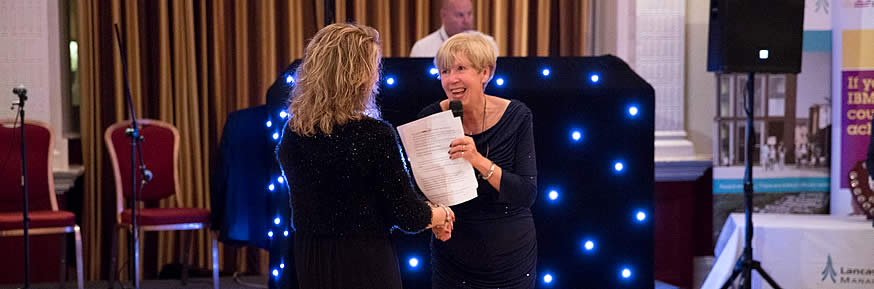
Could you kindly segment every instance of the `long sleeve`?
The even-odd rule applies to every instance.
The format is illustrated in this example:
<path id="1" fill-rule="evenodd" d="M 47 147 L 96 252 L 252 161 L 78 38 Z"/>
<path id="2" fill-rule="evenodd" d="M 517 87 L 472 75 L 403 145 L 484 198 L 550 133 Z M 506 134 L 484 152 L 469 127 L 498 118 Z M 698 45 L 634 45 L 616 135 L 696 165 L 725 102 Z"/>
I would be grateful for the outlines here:
<path id="1" fill-rule="evenodd" d="M 380 135 L 376 138 L 380 143 L 376 144 L 376 149 L 373 153 L 376 158 L 375 177 L 379 182 L 377 194 L 384 197 L 386 217 L 391 223 L 406 232 L 418 232 L 423 230 L 430 224 L 432 216 L 430 207 L 417 197 L 412 185 L 396 132 L 389 124 L 378 131 Z"/>
<path id="2" fill-rule="evenodd" d="M 516 133 L 516 143 L 514 148 L 512 169 L 504 169 L 502 172 L 501 189 L 497 194 L 497 201 L 510 203 L 513 207 L 520 207 L 529 208 L 533 205 L 536 198 L 537 190 L 536 178 L 537 180 L 536 157 L 534 143 L 532 113 L 525 107 L 522 117 L 523 121 L 520 124 Z"/>

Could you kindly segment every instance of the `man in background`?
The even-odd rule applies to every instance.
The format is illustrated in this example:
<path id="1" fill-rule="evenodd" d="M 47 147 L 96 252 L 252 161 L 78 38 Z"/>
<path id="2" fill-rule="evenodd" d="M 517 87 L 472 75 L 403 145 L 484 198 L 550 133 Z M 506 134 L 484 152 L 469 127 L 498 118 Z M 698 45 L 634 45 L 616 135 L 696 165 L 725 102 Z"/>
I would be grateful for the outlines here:
<path id="1" fill-rule="evenodd" d="M 441 5 L 440 14 L 442 26 L 436 31 L 417 41 L 414 45 L 410 53 L 410 57 L 434 57 L 442 43 L 450 37 L 458 33 L 470 30 L 473 30 L 473 7 L 470 0 L 442 0 Z"/>

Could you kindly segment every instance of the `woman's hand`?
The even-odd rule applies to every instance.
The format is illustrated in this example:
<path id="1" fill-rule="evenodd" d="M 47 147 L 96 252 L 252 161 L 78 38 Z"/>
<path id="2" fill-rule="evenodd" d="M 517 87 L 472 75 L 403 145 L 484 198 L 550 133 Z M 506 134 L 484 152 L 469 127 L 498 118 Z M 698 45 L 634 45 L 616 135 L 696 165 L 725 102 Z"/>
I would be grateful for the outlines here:
<path id="1" fill-rule="evenodd" d="M 477 149 L 474 140 L 469 135 L 456 139 L 451 142 L 449 151 L 450 159 L 462 158 L 469 162 L 475 170 L 484 176 L 488 175 L 491 170 L 492 162 L 488 159 L 480 154 Z M 500 177 L 495 178 L 496 182 L 491 184 L 497 189 L 499 189 Z"/>
<path id="2" fill-rule="evenodd" d="M 451 237 L 452 225 L 451 223 L 446 225 L 435 226 L 432 230 L 436 238 L 444 242 L 448 241 Z"/>
<path id="3" fill-rule="evenodd" d="M 469 136 L 464 136 L 456 139 L 451 142 L 449 151 L 450 159 L 462 158 L 473 164 L 477 160 L 483 157 L 477 150 L 474 140 Z"/>
<path id="4" fill-rule="evenodd" d="M 451 238 L 451 233 L 453 229 L 453 225 L 455 221 L 455 215 L 453 211 L 449 207 L 441 205 L 440 207 L 444 209 L 448 214 L 443 224 L 435 227 L 431 230 L 434 232 L 436 238 L 440 239 L 441 241 L 445 242 Z"/>
<path id="5" fill-rule="evenodd" d="M 438 206 L 431 204 L 434 212 L 445 217 L 440 224 L 432 227 L 432 231 L 435 235 L 435 237 L 445 242 L 451 238 L 451 232 L 453 229 L 453 224 L 455 220 L 455 215 L 453 211 L 448 207 L 443 205 Z"/>

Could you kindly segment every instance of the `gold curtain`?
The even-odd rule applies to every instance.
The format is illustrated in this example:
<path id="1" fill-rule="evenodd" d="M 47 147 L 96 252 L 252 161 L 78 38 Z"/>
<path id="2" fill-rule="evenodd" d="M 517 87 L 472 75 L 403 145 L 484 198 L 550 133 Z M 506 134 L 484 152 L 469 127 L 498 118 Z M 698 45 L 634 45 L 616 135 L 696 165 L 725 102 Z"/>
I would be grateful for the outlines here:
<path id="1" fill-rule="evenodd" d="M 474 8 L 474 29 L 493 36 L 498 44 L 500 56 L 585 56 L 590 36 L 589 28 L 591 0 L 518 0 L 514 1 L 500 0 L 472 0 Z M 440 0 L 423 1 L 353 0 L 334 0 L 334 18 L 339 22 L 354 22 L 372 26 L 380 32 L 383 44 L 383 56 L 388 57 L 407 57 L 415 41 L 424 37 L 440 28 Z"/>
<path id="2" fill-rule="evenodd" d="M 215 152 L 226 117 L 231 112 L 265 103 L 267 88 L 290 62 L 302 56 L 305 44 L 323 24 L 326 6 L 324 0 L 136 0 L 77 0 L 78 15 L 77 22 L 79 41 L 82 147 L 83 161 L 85 165 L 83 223 L 87 279 L 105 279 L 108 272 L 110 239 L 114 222 L 115 196 L 112 173 L 102 136 L 108 125 L 128 118 L 124 97 L 121 58 L 115 39 L 113 24 L 117 23 L 126 46 L 130 87 L 136 114 L 141 118 L 155 118 L 173 123 L 180 131 L 182 139 L 179 164 L 181 189 L 176 196 L 185 207 L 209 207 L 209 182 L 211 153 Z M 536 0 L 526 1 L 474 0 L 475 28 L 494 37 L 498 43 L 501 56 L 584 56 L 589 37 L 589 13 L 591 0 Z M 332 0 L 335 20 L 354 21 L 375 27 L 381 32 L 385 57 L 407 57 L 414 42 L 440 27 L 439 9 L 440 1 Z M 153 276 L 164 264 L 175 261 L 178 250 L 179 234 L 173 233 L 147 234 L 144 273 L 146 277 Z M 238 250 L 223 246 L 220 250 L 222 271 L 247 271 L 266 272 L 266 254 L 253 250 Z M 203 231 L 196 234 L 192 255 L 194 265 L 205 268 L 210 264 L 208 237 Z M 121 238 L 119 252 L 125 252 L 125 238 Z M 119 263 L 124 263 L 127 254 L 120 254 Z M 160 206 L 169 206 L 174 202 L 164 201 Z"/>
<path id="3" fill-rule="evenodd" d="M 179 162 L 181 191 L 175 196 L 184 207 L 209 207 L 209 172 L 211 153 L 215 151 L 226 116 L 233 111 L 265 103 L 266 91 L 278 74 L 294 59 L 302 56 L 305 35 L 313 35 L 317 26 L 315 20 L 306 18 L 301 15 L 314 15 L 314 1 L 121 1 L 81 0 L 77 2 L 81 69 L 80 75 L 82 102 L 81 113 L 83 161 L 86 165 L 82 227 L 85 235 L 87 279 L 105 279 L 108 272 L 110 239 L 115 218 L 114 211 L 115 196 L 112 173 L 102 136 L 108 125 L 128 118 L 124 98 L 121 60 L 112 25 L 117 22 L 126 47 L 130 87 L 136 114 L 141 118 L 156 118 L 173 123 L 181 133 L 180 158 Z M 177 232 L 145 235 L 144 273 L 146 277 L 153 276 L 162 265 L 175 261 L 179 253 Z M 222 271 L 266 271 L 266 254 L 252 250 L 237 250 L 221 247 Z M 192 256 L 195 265 L 206 269 L 210 263 L 208 236 L 202 231 L 196 234 Z M 120 242 L 120 264 L 126 260 L 125 242 Z M 160 206 L 174 206 L 176 200 L 166 200 Z"/>

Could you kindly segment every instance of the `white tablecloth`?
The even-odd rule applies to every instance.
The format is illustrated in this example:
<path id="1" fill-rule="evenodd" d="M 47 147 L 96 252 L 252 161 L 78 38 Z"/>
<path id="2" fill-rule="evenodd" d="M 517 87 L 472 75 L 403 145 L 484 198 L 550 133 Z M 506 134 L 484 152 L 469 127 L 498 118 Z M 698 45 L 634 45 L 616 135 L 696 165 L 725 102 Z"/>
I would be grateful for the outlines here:
<path id="1" fill-rule="evenodd" d="M 760 261 L 765 271 L 783 288 L 789 289 L 822 288 L 864 288 L 869 289 L 874 288 L 874 228 L 872 222 L 861 217 L 841 217 L 822 215 L 753 214 L 754 233 L 752 243 L 754 259 Z M 745 235 L 745 226 L 744 213 L 734 213 L 727 219 L 716 244 L 714 265 L 703 285 L 703 289 L 720 288 L 731 274 L 739 257 L 743 251 Z M 772 288 L 754 271 L 752 281 L 753 288 Z"/>

